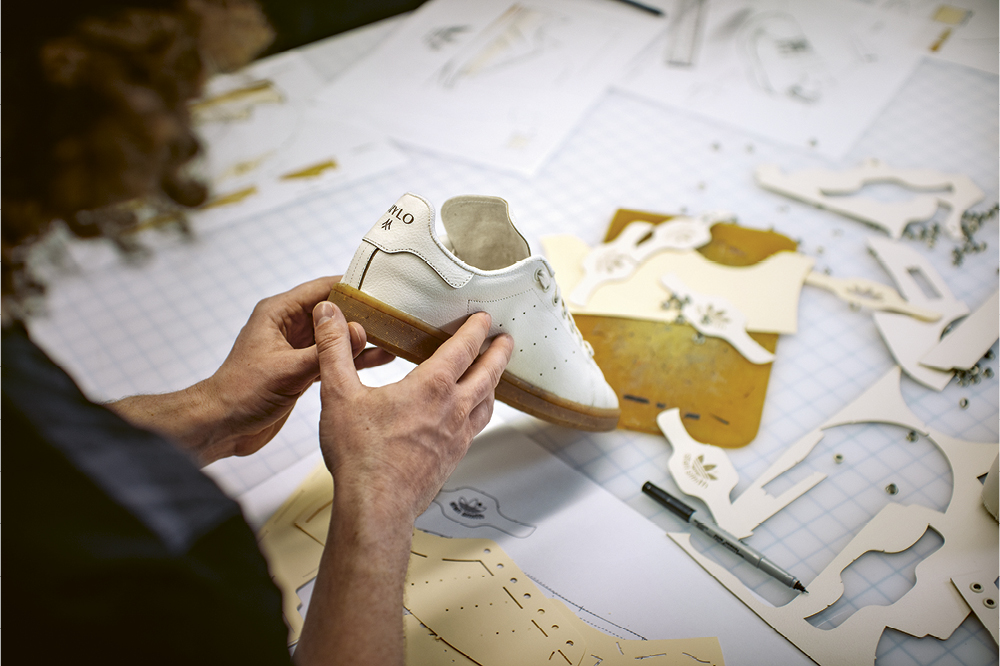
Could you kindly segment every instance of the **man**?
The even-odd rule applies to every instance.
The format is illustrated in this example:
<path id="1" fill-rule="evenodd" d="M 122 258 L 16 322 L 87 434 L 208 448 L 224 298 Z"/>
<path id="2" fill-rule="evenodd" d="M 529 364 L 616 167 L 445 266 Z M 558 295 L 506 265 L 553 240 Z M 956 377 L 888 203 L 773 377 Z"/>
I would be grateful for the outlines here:
<path id="1" fill-rule="evenodd" d="M 194 386 L 171 394 L 132 397 L 106 406 L 93 404 L 31 341 L 20 316 L 36 287 L 24 260 L 26 250 L 58 218 L 80 236 L 117 236 L 126 225 L 114 203 L 159 192 L 190 206 L 204 200 L 204 188 L 184 178 L 182 165 L 197 149 L 187 124 L 186 102 L 195 96 L 211 64 L 234 67 L 266 43 L 269 33 L 260 11 L 248 0 L 135 0 L 128 9 L 115 3 L 21 3 L 7 14 L 8 36 L 3 62 L 7 105 L 3 118 L 3 421 L 13 518 L 8 518 L 8 563 L 9 639 L 30 649 L 33 662 L 268 663 L 287 659 L 278 597 L 252 535 L 235 506 L 196 467 L 229 455 L 249 455 L 263 446 L 279 431 L 300 395 L 319 378 L 321 384 L 320 446 L 336 487 L 329 536 L 295 659 L 297 663 L 399 664 L 403 662 L 402 599 L 413 522 L 429 503 L 492 415 L 493 393 L 513 348 L 509 336 L 500 336 L 480 355 L 490 324 L 489 314 L 474 314 L 436 354 L 396 384 L 375 389 L 362 386 L 356 370 L 392 360 L 383 350 L 365 350 L 365 332 L 324 299 L 337 278 L 321 278 L 259 302 L 218 372 Z"/>

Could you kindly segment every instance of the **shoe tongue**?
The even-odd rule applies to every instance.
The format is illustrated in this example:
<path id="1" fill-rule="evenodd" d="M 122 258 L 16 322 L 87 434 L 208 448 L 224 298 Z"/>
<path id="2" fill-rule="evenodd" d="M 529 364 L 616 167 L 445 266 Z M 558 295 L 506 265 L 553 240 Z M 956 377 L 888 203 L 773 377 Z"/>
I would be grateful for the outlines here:
<path id="1" fill-rule="evenodd" d="M 443 204 L 440 211 L 440 217 L 455 255 L 467 264 L 483 270 L 495 270 L 504 268 L 530 256 L 530 249 L 526 241 L 517 230 L 511 221 L 506 201 L 500 198 L 484 196 L 462 196 L 450 199 Z"/>

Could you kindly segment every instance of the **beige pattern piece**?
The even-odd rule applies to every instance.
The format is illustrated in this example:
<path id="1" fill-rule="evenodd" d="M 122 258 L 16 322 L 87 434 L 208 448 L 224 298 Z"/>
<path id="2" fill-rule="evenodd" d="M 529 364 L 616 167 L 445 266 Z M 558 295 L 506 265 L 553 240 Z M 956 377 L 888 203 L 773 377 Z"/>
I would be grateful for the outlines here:
<path id="1" fill-rule="evenodd" d="M 775 165 L 760 165 L 755 172 L 756 183 L 764 188 L 823 209 L 827 209 L 883 229 L 894 239 L 900 239 L 908 223 L 929 220 L 941 205 L 949 210 L 943 226 L 949 237 L 962 243 L 965 239 L 961 224 L 963 213 L 984 198 L 984 194 L 967 175 L 949 174 L 929 169 L 915 169 L 893 168 L 875 159 L 870 159 L 853 169 L 835 171 L 824 169 L 807 169 L 786 175 Z M 858 193 L 866 184 L 893 183 L 921 193 L 909 200 L 888 203 L 861 196 L 846 196 Z"/>
<path id="2" fill-rule="evenodd" d="M 583 275 L 568 297 L 568 302 L 584 308 L 595 290 L 604 284 L 626 280 L 649 257 L 664 249 L 682 250 L 699 248 L 712 240 L 710 229 L 714 223 L 722 221 L 732 222 L 734 218 L 731 214 L 710 212 L 693 218 L 679 217 L 657 225 L 642 221 L 634 221 L 627 225 L 614 240 L 601 244 L 590 250 L 582 260 Z"/>
<path id="3" fill-rule="evenodd" d="M 407 663 L 422 666 L 450 664 L 488 666 L 515 664 L 610 666 L 642 660 L 665 666 L 688 666 L 691 662 L 725 666 L 717 638 L 670 639 L 649 641 L 617 639 L 589 626 L 560 602 L 547 597 L 493 540 L 440 537 L 415 529 L 405 591 L 404 629 L 407 639 Z M 329 528 L 333 494 L 332 478 L 322 462 L 262 527 L 257 537 L 275 582 L 281 590 L 290 646 L 297 641 L 303 624 L 297 590 L 315 577 Z"/>
<path id="4" fill-rule="evenodd" d="M 806 276 L 814 264 L 814 259 L 794 252 L 781 251 L 751 266 L 741 267 L 726 266 L 712 261 L 693 250 L 679 251 L 665 249 L 647 258 L 626 281 L 603 284 L 594 291 L 584 308 L 569 303 L 569 309 L 574 314 L 613 316 L 672 322 L 676 314 L 662 307 L 669 295 L 661 283 L 662 275 L 673 274 L 691 290 L 703 295 L 722 297 L 745 317 L 747 332 L 796 333 L 797 327 L 798 299 Z M 563 290 L 572 291 L 583 277 L 582 261 L 589 251 L 587 244 L 571 234 L 541 238 L 546 256 L 556 272 L 556 278 Z"/>
<path id="5" fill-rule="evenodd" d="M 903 299 L 895 289 L 880 283 L 862 278 L 837 278 L 813 271 L 806 275 L 805 284 L 825 289 L 852 306 L 863 307 L 872 310 L 905 314 L 929 322 L 938 321 L 941 317 L 940 313 L 929 309 L 916 306 Z"/>

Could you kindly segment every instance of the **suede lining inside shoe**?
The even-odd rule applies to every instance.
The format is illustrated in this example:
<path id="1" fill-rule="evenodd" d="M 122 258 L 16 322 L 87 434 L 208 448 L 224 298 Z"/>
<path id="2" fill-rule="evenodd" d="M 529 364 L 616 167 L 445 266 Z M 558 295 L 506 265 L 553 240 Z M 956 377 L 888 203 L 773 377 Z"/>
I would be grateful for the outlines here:
<path id="1" fill-rule="evenodd" d="M 507 267 L 530 256 L 530 249 L 526 241 L 510 222 L 506 201 L 493 197 L 462 197 L 445 202 L 440 210 L 441 221 L 446 231 L 449 244 L 455 255 L 467 264 L 483 270 L 495 270 Z"/>

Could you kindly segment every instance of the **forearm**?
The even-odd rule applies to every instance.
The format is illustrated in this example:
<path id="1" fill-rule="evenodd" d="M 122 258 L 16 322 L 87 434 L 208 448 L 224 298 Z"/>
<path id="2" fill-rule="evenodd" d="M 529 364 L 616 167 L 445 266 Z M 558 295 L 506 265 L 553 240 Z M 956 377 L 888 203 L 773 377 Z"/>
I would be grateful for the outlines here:
<path id="1" fill-rule="evenodd" d="M 184 390 L 163 394 L 131 396 L 105 405 L 134 426 L 154 432 L 173 441 L 196 457 L 200 464 L 205 465 L 227 454 L 220 450 L 225 446 L 216 435 L 215 428 L 218 420 L 214 406 L 205 391 L 201 382 Z"/>
<path id="2" fill-rule="evenodd" d="M 313 666 L 330 664 L 403 665 L 405 658 L 402 617 L 403 593 L 412 537 L 412 522 L 404 516 L 372 508 L 371 502 L 356 502 L 335 491 L 334 507 L 329 533 L 302 633 L 295 654 L 295 662 L 300 666 Z"/>

